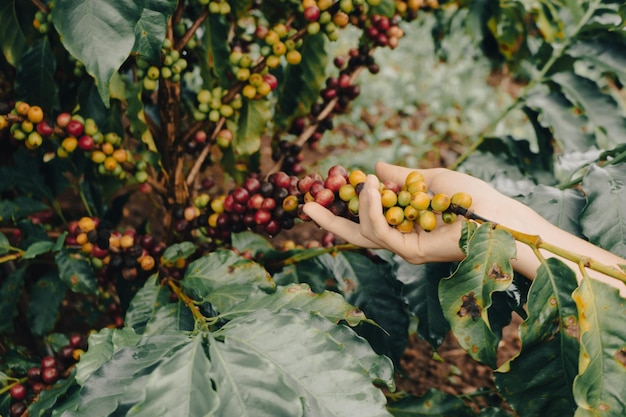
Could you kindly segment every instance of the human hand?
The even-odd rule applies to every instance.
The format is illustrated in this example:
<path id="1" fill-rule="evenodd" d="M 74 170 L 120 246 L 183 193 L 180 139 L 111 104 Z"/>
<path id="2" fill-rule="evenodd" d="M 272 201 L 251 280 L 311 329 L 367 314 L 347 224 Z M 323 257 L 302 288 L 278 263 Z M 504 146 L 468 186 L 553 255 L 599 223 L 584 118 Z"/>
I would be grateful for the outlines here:
<path id="1" fill-rule="evenodd" d="M 351 243 L 366 248 L 384 248 L 396 253 L 411 263 L 441 262 L 462 260 L 463 256 L 458 244 L 461 233 L 461 222 L 458 218 L 453 224 L 445 224 L 438 215 L 438 225 L 432 232 L 425 232 L 418 227 L 411 233 L 403 233 L 388 224 L 383 214 L 378 180 L 403 184 L 408 174 L 416 169 L 405 168 L 378 162 L 376 166 L 376 176 L 370 174 L 359 196 L 359 224 L 335 215 L 317 203 L 306 203 L 303 211 L 323 228 Z M 535 215 L 532 211 L 522 204 L 500 193 L 483 181 L 465 174 L 442 168 L 419 170 L 424 176 L 426 184 L 433 193 L 443 193 L 451 195 L 459 191 L 468 192 L 473 198 L 472 210 L 483 217 L 496 222 L 504 222 L 512 226 L 521 226 L 522 218 Z"/>

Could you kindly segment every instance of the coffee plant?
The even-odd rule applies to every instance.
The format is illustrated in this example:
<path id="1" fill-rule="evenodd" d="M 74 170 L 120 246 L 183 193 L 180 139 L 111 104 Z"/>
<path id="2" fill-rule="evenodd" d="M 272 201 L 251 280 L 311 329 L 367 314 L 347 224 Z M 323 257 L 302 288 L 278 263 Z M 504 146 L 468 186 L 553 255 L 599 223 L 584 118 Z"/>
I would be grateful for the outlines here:
<path id="1" fill-rule="evenodd" d="M 626 283 L 626 265 L 617 271 L 584 256 L 491 222 L 471 210 L 472 197 L 461 189 L 454 195 L 431 194 L 417 171 L 403 184 L 382 184 L 381 194 L 388 223 L 402 231 L 426 233 L 445 223 L 464 221 L 460 245 L 467 257 L 458 264 L 411 265 L 384 251 L 361 249 L 326 235 L 316 242 L 297 238 L 308 220 L 302 204 L 314 200 L 341 216 L 358 221 L 358 195 L 369 167 L 344 162 L 323 170 L 306 156 L 325 152 L 324 140 L 367 87 L 360 80 L 384 72 L 387 62 L 377 57 L 422 40 L 404 35 L 429 18 L 438 61 L 446 62 L 446 38 L 465 31 L 496 73 L 504 74 L 518 86 L 513 98 L 477 133 L 469 136 L 449 167 L 480 177 L 528 205 L 561 228 L 626 258 L 626 39 L 624 2 L 609 0 L 571 2 L 392 0 L 143 0 L 3 0 L 0 11 L 0 416 L 435 416 L 623 416 L 626 412 L 626 337 L 624 300 L 615 288 L 588 278 L 587 267 Z M 394 389 L 412 321 L 417 321 L 417 334 L 436 349 L 450 332 L 473 359 L 492 368 L 499 401 L 476 407 L 469 399 L 434 390 L 419 398 Z M 512 271 L 516 240 L 532 247 L 542 263 L 533 282 Z M 524 319 L 518 330 L 522 348 L 515 357 L 498 363 L 499 342 L 514 313 Z M 533 134 L 521 138 L 505 121 L 521 113 Z M 580 264 L 582 282 L 563 261 L 542 258 L 540 248 Z M 455 138 L 451 130 L 439 134 L 442 141 Z M 344 51 L 332 46 L 351 39 Z M 416 108 L 429 108 L 415 96 Z"/>

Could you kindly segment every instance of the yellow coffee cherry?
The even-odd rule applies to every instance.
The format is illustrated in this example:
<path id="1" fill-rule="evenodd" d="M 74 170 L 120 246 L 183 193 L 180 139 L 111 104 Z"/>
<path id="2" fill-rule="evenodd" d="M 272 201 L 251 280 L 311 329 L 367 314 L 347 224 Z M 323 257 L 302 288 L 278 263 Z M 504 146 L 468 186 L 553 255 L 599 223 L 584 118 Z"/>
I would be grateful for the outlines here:
<path id="1" fill-rule="evenodd" d="M 432 210 L 439 212 L 443 212 L 449 208 L 451 199 L 447 194 L 442 193 L 438 193 L 432 197 L 430 207 L 431 205 Z"/>
<path id="2" fill-rule="evenodd" d="M 414 221 L 405 218 L 402 222 L 396 225 L 396 229 L 403 233 L 410 233 L 414 231 Z"/>
<path id="3" fill-rule="evenodd" d="M 423 174 L 420 173 L 422 172 L 416 171 L 411 171 L 407 176 L 405 180 L 405 184 L 407 187 L 411 184 L 415 182 L 424 182 L 425 180 Z"/>
<path id="4" fill-rule="evenodd" d="M 462 207 L 466 209 L 470 207 L 472 203 L 472 199 L 471 195 L 465 192 L 458 192 L 454 194 L 453 194 L 451 198 L 451 203 Z"/>
<path id="5" fill-rule="evenodd" d="M 436 228 L 437 220 L 436 216 L 433 212 L 428 210 L 425 210 L 420 213 L 418 220 L 419 225 L 424 231 L 429 232 Z"/>
<path id="6" fill-rule="evenodd" d="M 390 207 L 385 213 L 385 216 L 388 223 L 389 224 L 394 226 L 400 224 L 404 219 L 404 211 L 401 207 L 397 206 L 392 206 L 394 207 Z"/>
<path id="7" fill-rule="evenodd" d="M 430 196 L 426 193 L 421 191 L 415 191 L 411 196 L 410 206 L 419 211 L 426 210 L 430 205 L 431 200 Z"/>

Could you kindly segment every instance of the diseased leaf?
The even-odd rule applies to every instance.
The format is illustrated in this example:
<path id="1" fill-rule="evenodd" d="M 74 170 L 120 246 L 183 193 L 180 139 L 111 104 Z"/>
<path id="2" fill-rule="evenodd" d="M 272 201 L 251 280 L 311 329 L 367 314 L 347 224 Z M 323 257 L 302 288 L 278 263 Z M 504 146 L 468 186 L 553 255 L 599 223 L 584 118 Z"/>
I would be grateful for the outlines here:
<path id="1" fill-rule="evenodd" d="M 626 258 L 626 162 L 616 165 L 601 167 L 593 164 L 583 178 L 582 187 L 587 197 L 587 204 L 582 212 L 580 220 L 583 234 L 588 237 L 591 242 L 605 249 Z"/>
<path id="2" fill-rule="evenodd" d="M 58 276 L 54 273 L 50 273 L 41 277 L 35 284 L 30 291 L 30 297 L 28 313 L 28 321 L 31 331 L 38 336 L 43 336 L 52 330 L 58 318 L 61 303 L 65 296 L 67 289 L 66 284 L 60 280 Z"/>
<path id="3" fill-rule="evenodd" d="M 572 189 L 568 189 L 562 190 L 555 187 L 540 184 L 534 188 L 528 196 L 524 199 L 524 203 L 531 207 L 547 220 L 558 227 L 580 237 L 583 237 L 579 217 L 586 203 L 586 199 L 578 190 Z"/>
<path id="4" fill-rule="evenodd" d="M 362 311 L 346 302 L 340 294 L 328 291 L 321 293 L 314 293 L 308 285 L 304 284 L 293 284 L 283 287 L 279 287 L 277 291 L 271 294 L 260 292 L 253 293 L 243 302 L 233 305 L 219 314 L 222 318 L 229 319 L 252 313 L 261 309 L 267 309 L 273 312 L 277 312 L 281 309 L 297 309 L 309 312 L 315 312 L 335 323 L 344 321 L 353 327 L 363 322 L 375 324 L 372 320 L 368 319 Z"/>
<path id="5" fill-rule="evenodd" d="M 475 413 L 458 397 L 443 392 L 432 388 L 421 397 L 409 396 L 398 401 L 392 402 L 387 405 L 387 410 L 395 417 L 425 417 L 429 416 L 446 417 L 474 417 Z"/>
<path id="6" fill-rule="evenodd" d="M 219 398 L 209 379 L 211 364 L 203 348 L 203 334 L 194 335 L 192 340 L 166 359 L 155 369 L 151 372 L 145 383 L 144 395 L 141 400 L 130 409 L 125 416 L 132 417 L 151 417 L 159 415 L 170 416 L 212 416 L 219 406 Z"/>
<path id="7" fill-rule="evenodd" d="M 83 256 L 79 254 L 72 254 L 66 249 L 62 249 L 55 255 L 55 261 L 59 270 L 59 277 L 73 292 L 86 294 L 90 293 L 97 294 L 97 286 L 95 274 L 89 263 L 85 260 Z"/>
<path id="8" fill-rule="evenodd" d="M 232 320 L 218 332 L 218 337 L 224 342 L 211 341 L 208 349 L 214 365 L 212 377 L 216 382 L 220 399 L 219 415 L 245 415 L 252 414 L 259 417 L 283 415 L 294 416 L 344 416 L 348 417 L 389 416 L 384 407 L 385 400 L 382 392 L 371 384 L 370 370 L 363 368 L 364 358 L 355 359 L 351 354 L 353 345 L 357 351 L 368 344 L 354 333 L 347 339 L 345 332 L 349 329 L 333 324 L 327 320 L 304 312 L 285 311 L 275 314 L 263 309 L 249 315 Z M 370 350 L 369 357 L 377 357 Z M 333 336 L 340 333 L 337 342 Z M 391 368 L 389 360 L 384 367 Z"/>
<path id="9" fill-rule="evenodd" d="M 267 272 L 259 265 L 240 256 L 229 250 L 220 250 L 203 257 L 191 263 L 187 269 L 184 278 L 181 282 L 182 287 L 193 299 L 210 302 L 218 312 L 224 311 L 244 300 L 252 293 L 264 289 L 273 290 L 275 285 Z"/>
<path id="10" fill-rule="evenodd" d="M 577 406 L 575 417 L 594 416 L 622 416 L 626 414 L 626 396 L 622 383 L 626 378 L 626 330 L 623 324 L 626 318 L 626 307 L 624 299 L 614 287 L 586 277 L 574 293 L 573 298 L 577 305 L 580 330 L 580 345 L 579 372 L 574 381 L 573 392 Z"/>
<path id="11" fill-rule="evenodd" d="M 492 292 L 505 291 L 512 282 L 513 272 L 510 261 L 517 254 L 513 237 L 508 232 L 493 228 L 488 222 L 479 227 L 469 242 L 468 255 L 459 265 L 456 271 L 448 278 L 441 280 L 439 286 L 439 297 L 444 315 L 450 324 L 453 332 L 462 347 L 476 360 L 495 368 L 498 339 L 491 329 L 487 317 L 487 310 L 491 304 Z"/>
<path id="12" fill-rule="evenodd" d="M 555 258 L 549 258 L 540 267 L 529 291 L 527 305 L 528 317 L 519 327 L 522 349 L 516 357 L 500 367 L 495 375 L 496 383 L 501 393 L 520 415 L 572 415 L 575 405 L 572 394 L 572 383 L 577 372 L 578 358 L 578 321 L 576 307 L 571 297 L 572 292 L 578 285 L 574 272 L 561 261 Z"/>

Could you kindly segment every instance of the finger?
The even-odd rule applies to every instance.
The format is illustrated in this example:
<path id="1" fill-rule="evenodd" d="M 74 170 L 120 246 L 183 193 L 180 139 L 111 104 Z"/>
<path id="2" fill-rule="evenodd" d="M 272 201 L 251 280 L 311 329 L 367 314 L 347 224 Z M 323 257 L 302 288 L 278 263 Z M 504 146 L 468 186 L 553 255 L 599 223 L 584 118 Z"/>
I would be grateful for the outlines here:
<path id="1" fill-rule="evenodd" d="M 361 247 L 368 248 L 376 248 L 378 246 L 368 239 L 361 235 L 359 225 L 347 219 L 339 217 L 335 215 L 327 209 L 316 203 L 310 202 L 303 205 L 303 211 L 322 228 L 332 233 L 346 241 Z"/>
<path id="2" fill-rule="evenodd" d="M 407 168 L 389 164 L 382 162 L 378 162 L 375 169 L 377 174 L 382 181 L 391 181 L 401 186 L 404 185 L 406 178 L 411 171 L 419 171 L 424 175 L 424 179 L 427 184 L 430 184 L 434 178 L 440 175 L 451 171 L 447 169 L 443 168 L 417 169 Z"/>

